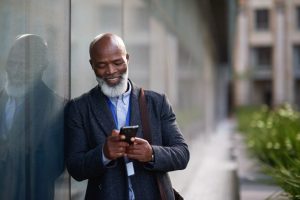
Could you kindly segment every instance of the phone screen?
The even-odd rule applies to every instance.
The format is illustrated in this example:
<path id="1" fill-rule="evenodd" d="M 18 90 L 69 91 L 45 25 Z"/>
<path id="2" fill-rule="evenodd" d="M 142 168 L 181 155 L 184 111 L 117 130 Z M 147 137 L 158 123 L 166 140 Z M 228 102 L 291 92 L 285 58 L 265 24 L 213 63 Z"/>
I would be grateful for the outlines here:
<path id="1" fill-rule="evenodd" d="M 125 141 L 129 143 L 130 144 L 132 144 L 131 138 L 135 137 L 137 133 L 137 131 L 139 127 L 138 125 L 133 125 L 135 126 L 125 126 L 120 129 L 120 133 L 121 135 L 125 135 L 126 139 L 125 137 Z"/>

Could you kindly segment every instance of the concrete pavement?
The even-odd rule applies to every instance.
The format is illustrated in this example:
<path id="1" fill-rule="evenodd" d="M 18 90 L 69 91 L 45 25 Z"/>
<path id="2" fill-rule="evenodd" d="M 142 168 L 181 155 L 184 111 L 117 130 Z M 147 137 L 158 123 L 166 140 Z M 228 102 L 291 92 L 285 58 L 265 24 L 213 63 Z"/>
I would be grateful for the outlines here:
<path id="1" fill-rule="evenodd" d="M 238 200 L 239 198 L 237 172 L 237 166 L 232 154 L 233 149 L 231 136 L 233 125 L 227 121 L 223 121 L 218 127 L 216 133 L 212 133 L 205 137 L 200 135 L 189 143 L 191 158 L 188 167 L 183 171 L 172 172 L 170 175 L 173 183 L 174 188 L 178 189 L 185 199 L 192 200 Z"/>

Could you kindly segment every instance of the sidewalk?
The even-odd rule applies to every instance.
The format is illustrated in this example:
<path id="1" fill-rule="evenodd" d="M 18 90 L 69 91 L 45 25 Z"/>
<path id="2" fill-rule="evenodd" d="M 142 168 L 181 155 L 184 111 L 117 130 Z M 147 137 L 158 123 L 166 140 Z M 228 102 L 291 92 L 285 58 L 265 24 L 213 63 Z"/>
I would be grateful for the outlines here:
<path id="1" fill-rule="evenodd" d="M 231 138 L 232 128 L 232 124 L 226 121 L 219 125 L 216 133 L 213 133 L 206 137 L 201 136 L 190 142 L 189 146 L 190 148 L 190 154 L 191 158 L 188 167 L 183 171 L 173 172 L 170 174 L 174 187 L 183 195 L 185 199 L 192 200 L 239 200 L 238 184 L 236 172 L 237 166 L 235 161 L 233 160 L 232 153 L 233 148 Z"/>
<path id="2" fill-rule="evenodd" d="M 275 195 L 282 191 L 277 186 L 265 184 L 268 177 L 259 172 L 259 165 L 254 160 L 249 158 L 240 135 L 235 133 L 235 123 L 231 120 L 226 120 L 220 123 L 215 133 L 211 133 L 209 136 L 200 136 L 189 142 L 190 156 L 190 161 L 187 168 L 183 171 L 170 172 L 170 174 L 174 188 L 178 190 L 186 200 L 263 200 Z"/>

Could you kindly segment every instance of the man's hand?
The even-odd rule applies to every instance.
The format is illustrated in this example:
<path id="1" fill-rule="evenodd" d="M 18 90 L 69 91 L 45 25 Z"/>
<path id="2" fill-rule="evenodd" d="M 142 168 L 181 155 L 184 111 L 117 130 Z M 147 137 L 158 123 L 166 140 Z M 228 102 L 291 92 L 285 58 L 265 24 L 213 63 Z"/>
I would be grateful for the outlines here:
<path id="1" fill-rule="evenodd" d="M 141 138 L 136 138 L 138 137 L 134 138 L 133 145 L 130 145 L 127 149 L 126 153 L 128 158 L 137 160 L 141 162 L 150 162 L 152 159 L 152 155 L 153 151 L 151 146 L 148 142 L 148 141 Z"/>
<path id="2" fill-rule="evenodd" d="M 125 136 L 121 135 L 119 135 L 119 131 L 117 130 L 113 130 L 111 136 L 108 136 L 106 141 L 104 145 L 104 149 L 103 149 L 105 157 L 111 160 L 114 160 L 120 157 L 123 157 L 126 153 L 126 149 L 129 145 L 128 143 L 124 142 Z"/>

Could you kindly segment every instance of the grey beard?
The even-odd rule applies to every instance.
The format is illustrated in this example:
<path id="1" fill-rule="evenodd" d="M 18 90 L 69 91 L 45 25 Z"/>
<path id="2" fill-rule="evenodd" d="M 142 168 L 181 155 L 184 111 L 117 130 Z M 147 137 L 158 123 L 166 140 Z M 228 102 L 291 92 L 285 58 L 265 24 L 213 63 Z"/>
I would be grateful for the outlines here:
<path id="1" fill-rule="evenodd" d="M 22 97 L 26 95 L 24 94 L 26 94 L 28 90 L 28 86 L 25 85 L 27 84 L 12 84 L 8 81 L 7 81 L 5 86 L 5 90 L 9 96 L 17 98 L 21 98 Z"/>
<path id="2" fill-rule="evenodd" d="M 112 87 L 107 84 L 103 79 L 97 76 L 96 75 L 96 79 L 98 83 L 101 88 L 102 91 L 106 96 L 111 97 L 116 97 L 121 95 L 126 92 L 127 88 L 128 78 L 128 68 L 127 71 L 122 75 L 120 83 L 115 86 Z"/>
<path id="3" fill-rule="evenodd" d="M 27 81 L 19 81 L 18 83 L 14 83 L 16 82 L 10 80 L 6 72 L 6 75 L 5 80 L 6 78 L 5 86 L 5 90 L 9 96 L 16 98 L 20 98 L 23 97 L 38 84 L 39 84 L 38 77 L 38 76 L 34 78 L 27 79 Z"/>

